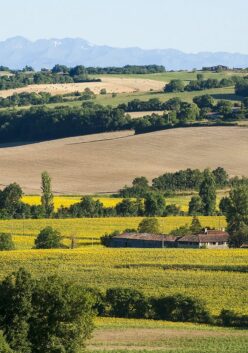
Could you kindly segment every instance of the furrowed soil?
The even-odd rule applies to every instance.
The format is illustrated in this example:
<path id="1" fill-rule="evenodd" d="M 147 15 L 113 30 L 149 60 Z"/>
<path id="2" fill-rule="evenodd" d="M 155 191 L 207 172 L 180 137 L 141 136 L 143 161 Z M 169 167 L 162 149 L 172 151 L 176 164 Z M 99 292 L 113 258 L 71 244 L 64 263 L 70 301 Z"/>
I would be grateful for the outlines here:
<path id="1" fill-rule="evenodd" d="M 1 182 L 3 186 L 15 181 L 21 185 L 26 193 L 32 194 L 40 192 L 40 175 L 42 171 L 47 170 L 52 175 L 54 192 L 62 194 L 102 193 L 115 192 L 126 184 L 130 184 L 135 177 L 144 175 L 150 180 L 164 173 L 189 168 L 196 168 L 203 169 L 207 167 L 214 168 L 222 165 L 231 175 L 248 176 L 248 170 L 247 158 L 248 152 L 248 129 L 244 127 L 196 127 L 194 128 L 181 128 L 136 135 L 129 131 L 99 134 L 62 139 L 24 145 L 0 146 Z"/>

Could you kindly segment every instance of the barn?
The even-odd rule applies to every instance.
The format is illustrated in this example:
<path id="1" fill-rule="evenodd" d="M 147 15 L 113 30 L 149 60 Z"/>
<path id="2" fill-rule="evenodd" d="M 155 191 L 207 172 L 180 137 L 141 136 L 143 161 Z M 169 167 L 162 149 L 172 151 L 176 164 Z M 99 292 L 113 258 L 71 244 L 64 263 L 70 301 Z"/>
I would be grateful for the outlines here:
<path id="1" fill-rule="evenodd" d="M 143 248 L 172 248 L 176 247 L 176 241 L 178 237 L 173 236 L 169 235 L 154 234 L 144 233 L 124 233 L 113 237 L 110 241 L 109 246 L 112 247 L 116 247 Z"/>

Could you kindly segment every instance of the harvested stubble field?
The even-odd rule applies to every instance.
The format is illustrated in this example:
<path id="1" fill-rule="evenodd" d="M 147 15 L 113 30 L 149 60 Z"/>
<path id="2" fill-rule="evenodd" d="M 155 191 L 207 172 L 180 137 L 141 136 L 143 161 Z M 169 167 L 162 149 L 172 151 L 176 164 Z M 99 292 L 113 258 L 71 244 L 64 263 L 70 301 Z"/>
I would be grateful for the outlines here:
<path id="1" fill-rule="evenodd" d="M 248 313 L 247 297 L 248 291 L 247 270 L 248 251 L 238 249 L 216 250 L 174 249 L 129 249 L 105 248 L 97 246 L 80 249 L 68 250 L 61 249 L 57 250 L 21 250 L 0 252 L 0 278 L 4 277 L 9 273 L 21 267 L 26 267 L 36 278 L 46 274 L 57 274 L 66 279 L 72 279 L 82 284 L 102 290 L 112 287 L 122 287 L 135 288 L 150 296 L 166 295 L 180 293 L 201 298 L 205 301 L 212 313 L 217 315 L 223 307 L 242 313 Z"/>
<path id="2" fill-rule="evenodd" d="M 111 193 L 115 192 L 126 184 L 130 184 L 135 177 L 143 175 L 151 179 L 166 172 L 189 168 L 196 168 L 203 169 L 207 167 L 215 168 L 219 166 L 223 167 L 232 175 L 248 175 L 247 157 L 248 153 L 248 129 L 241 127 L 200 127 L 196 128 L 183 128 L 167 130 L 138 135 L 126 131 L 69 138 L 25 145 L 9 146 L 0 146 L 1 184 L 6 185 L 14 181 L 20 184 L 26 193 L 35 194 L 40 193 L 40 174 L 46 169 L 53 178 L 53 190 L 60 194 Z"/>
<path id="3" fill-rule="evenodd" d="M 163 352 L 172 353 L 247 353 L 248 351 L 245 347 L 248 347 L 248 333 L 244 330 L 231 329 L 186 323 L 176 323 L 159 321 L 127 319 L 101 318 L 95 319 L 96 328 L 92 338 L 88 343 L 87 353 L 111 353 L 136 353 L 138 352 L 143 353 L 148 352 L 159 353 Z"/>
<path id="4" fill-rule="evenodd" d="M 103 77 L 101 82 L 70 83 L 64 84 L 41 84 L 31 85 L 24 87 L 14 89 L 4 90 L 0 90 L 0 97 L 7 97 L 12 95 L 15 93 L 29 92 L 27 93 L 36 92 L 47 92 L 53 95 L 64 94 L 78 91 L 83 92 L 86 88 L 90 88 L 94 93 L 99 94 L 101 89 L 105 88 L 108 93 L 123 93 L 142 92 L 146 92 L 151 90 L 156 91 L 162 91 L 166 82 L 154 80 L 143 78 L 134 78 L 112 77 Z"/>

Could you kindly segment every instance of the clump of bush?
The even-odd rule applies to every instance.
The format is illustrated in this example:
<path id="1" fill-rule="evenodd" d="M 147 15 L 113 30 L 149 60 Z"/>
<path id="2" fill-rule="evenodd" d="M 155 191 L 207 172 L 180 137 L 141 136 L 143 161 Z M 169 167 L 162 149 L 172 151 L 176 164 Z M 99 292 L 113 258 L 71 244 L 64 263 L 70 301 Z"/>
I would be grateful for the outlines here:
<path id="1" fill-rule="evenodd" d="M 13 250 L 15 248 L 14 243 L 13 243 L 11 234 L 4 233 L 0 233 L 0 251 L 9 250 Z"/>

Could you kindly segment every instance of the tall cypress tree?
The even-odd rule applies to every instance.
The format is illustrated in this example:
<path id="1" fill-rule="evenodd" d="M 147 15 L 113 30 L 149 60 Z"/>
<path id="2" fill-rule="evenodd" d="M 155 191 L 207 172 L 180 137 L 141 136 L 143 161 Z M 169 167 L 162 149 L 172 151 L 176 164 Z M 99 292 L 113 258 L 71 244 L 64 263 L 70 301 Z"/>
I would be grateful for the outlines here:
<path id="1" fill-rule="evenodd" d="M 50 217 L 54 210 L 53 195 L 51 185 L 51 178 L 47 172 L 46 171 L 42 173 L 41 177 L 42 181 L 41 182 L 41 188 L 42 192 L 41 203 L 45 213 L 46 217 Z"/>
<path id="2" fill-rule="evenodd" d="M 212 215 L 215 213 L 216 203 L 216 185 L 214 176 L 210 170 L 206 169 L 204 172 L 204 175 L 203 180 L 200 186 L 199 194 L 202 200 L 203 206 L 203 211 L 204 215 Z"/>

